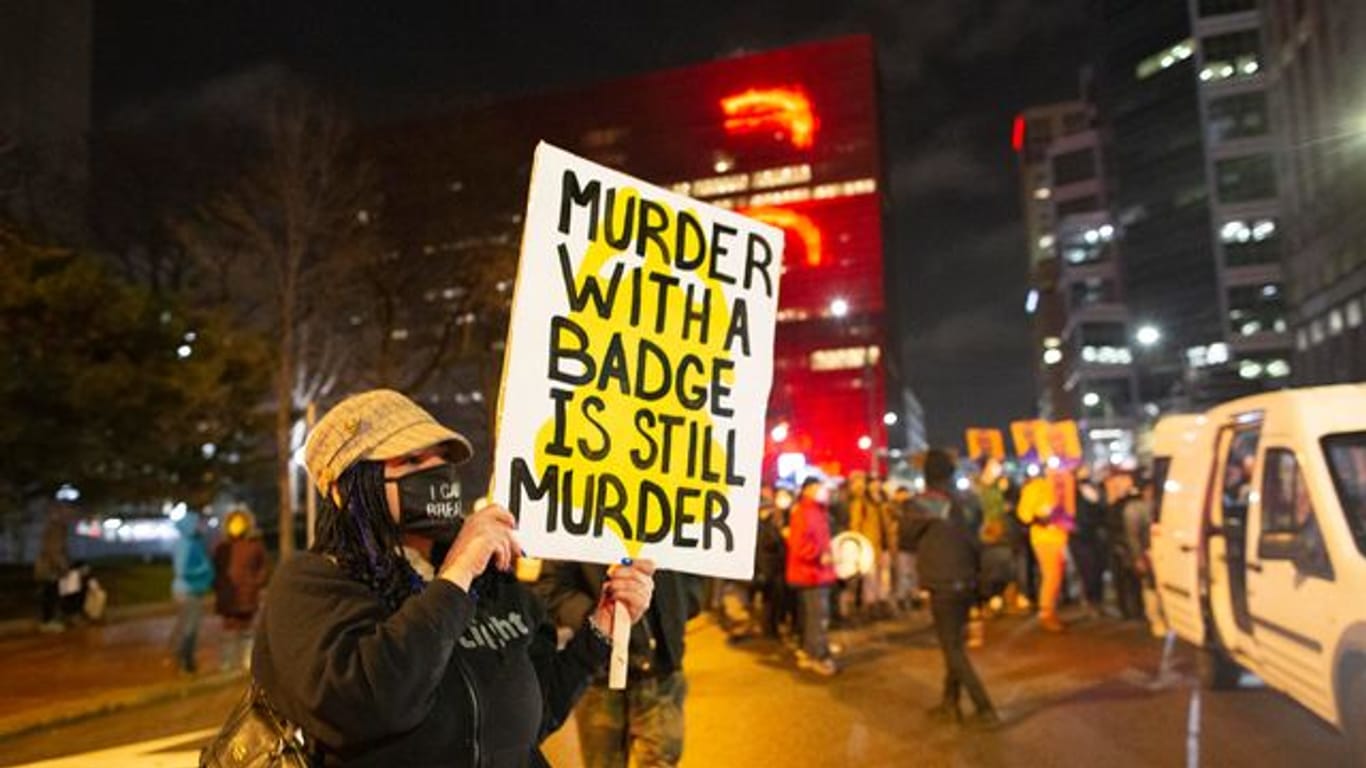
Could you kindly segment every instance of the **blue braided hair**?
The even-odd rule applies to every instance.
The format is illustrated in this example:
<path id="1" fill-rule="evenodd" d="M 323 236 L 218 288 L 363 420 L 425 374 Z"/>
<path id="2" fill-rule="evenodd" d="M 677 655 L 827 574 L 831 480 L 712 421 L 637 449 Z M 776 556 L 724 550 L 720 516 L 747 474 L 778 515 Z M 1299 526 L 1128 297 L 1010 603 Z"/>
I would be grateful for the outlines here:
<path id="1" fill-rule="evenodd" d="M 403 555 L 399 527 L 389 512 L 385 489 L 384 466 L 379 462 L 361 461 L 346 469 L 338 480 L 340 507 L 327 497 L 319 506 L 315 541 L 312 551 L 332 557 L 349 577 L 367 586 L 381 598 L 389 612 L 396 611 L 407 598 L 421 591 L 425 584 Z"/>

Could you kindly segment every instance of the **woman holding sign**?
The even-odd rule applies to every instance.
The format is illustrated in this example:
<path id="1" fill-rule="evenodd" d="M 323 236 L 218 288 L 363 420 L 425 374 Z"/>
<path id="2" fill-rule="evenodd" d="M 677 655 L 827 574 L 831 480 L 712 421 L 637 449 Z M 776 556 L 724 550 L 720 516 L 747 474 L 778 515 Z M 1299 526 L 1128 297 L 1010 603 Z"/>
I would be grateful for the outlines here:
<path id="1" fill-rule="evenodd" d="M 653 566 L 645 562 L 613 568 L 584 630 L 557 652 L 555 631 L 540 601 L 510 575 L 520 551 L 511 514 L 494 504 L 465 516 L 456 467 L 473 453 L 467 439 L 436 422 L 427 412 L 397 392 L 376 389 L 344 400 L 318 423 L 306 444 L 306 468 L 324 498 L 314 548 L 285 561 L 271 582 L 253 660 L 253 676 L 273 708 L 303 731 L 324 765 L 544 766 L 538 744 L 559 726 L 609 655 L 615 603 L 625 607 L 633 623 L 649 608 Z"/>

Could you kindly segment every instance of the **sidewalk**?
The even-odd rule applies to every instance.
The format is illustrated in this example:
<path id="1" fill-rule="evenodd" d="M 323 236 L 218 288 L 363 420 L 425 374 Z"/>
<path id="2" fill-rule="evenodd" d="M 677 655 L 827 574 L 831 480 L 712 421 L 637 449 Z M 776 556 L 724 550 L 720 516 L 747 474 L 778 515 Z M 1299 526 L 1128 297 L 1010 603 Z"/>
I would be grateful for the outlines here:
<path id="1" fill-rule="evenodd" d="M 168 639 L 175 622 L 174 607 L 166 603 L 157 611 L 105 625 L 73 628 L 59 634 L 36 634 L 0 639 L 0 739 L 118 709 L 159 701 L 237 682 L 241 673 L 218 674 L 219 619 L 206 610 L 199 637 L 199 676 L 181 676 L 170 658 Z"/>

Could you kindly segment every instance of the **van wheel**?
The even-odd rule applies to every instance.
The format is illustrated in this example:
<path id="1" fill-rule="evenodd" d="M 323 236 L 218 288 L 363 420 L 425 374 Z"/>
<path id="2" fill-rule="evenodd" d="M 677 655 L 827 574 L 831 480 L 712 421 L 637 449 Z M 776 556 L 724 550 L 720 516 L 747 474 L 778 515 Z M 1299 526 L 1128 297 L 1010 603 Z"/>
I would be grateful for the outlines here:
<path id="1" fill-rule="evenodd" d="M 1212 647 L 1204 650 L 1200 655 L 1200 676 L 1204 687 L 1210 690 L 1228 690 L 1236 688 L 1244 670 L 1220 648 Z"/>
<path id="2" fill-rule="evenodd" d="M 1343 696 L 1343 705 L 1339 714 L 1343 732 L 1349 743 L 1352 765 L 1366 766 L 1366 665 L 1357 664 L 1352 671 L 1349 678 L 1344 681 Z"/>

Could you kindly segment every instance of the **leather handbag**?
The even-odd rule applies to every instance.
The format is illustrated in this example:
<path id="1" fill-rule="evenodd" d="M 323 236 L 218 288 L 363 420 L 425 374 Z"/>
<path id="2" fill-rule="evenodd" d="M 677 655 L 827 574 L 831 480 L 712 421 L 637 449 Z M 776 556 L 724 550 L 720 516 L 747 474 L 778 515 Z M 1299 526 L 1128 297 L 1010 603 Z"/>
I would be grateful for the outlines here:
<path id="1" fill-rule="evenodd" d="M 243 697 L 231 711 L 219 732 L 200 754 L 199 768 L 309 768 L 321 764 L 313 744 L 298 727 L 289 722 L 272 707 L 260 687 L 252 682 Z"/>

